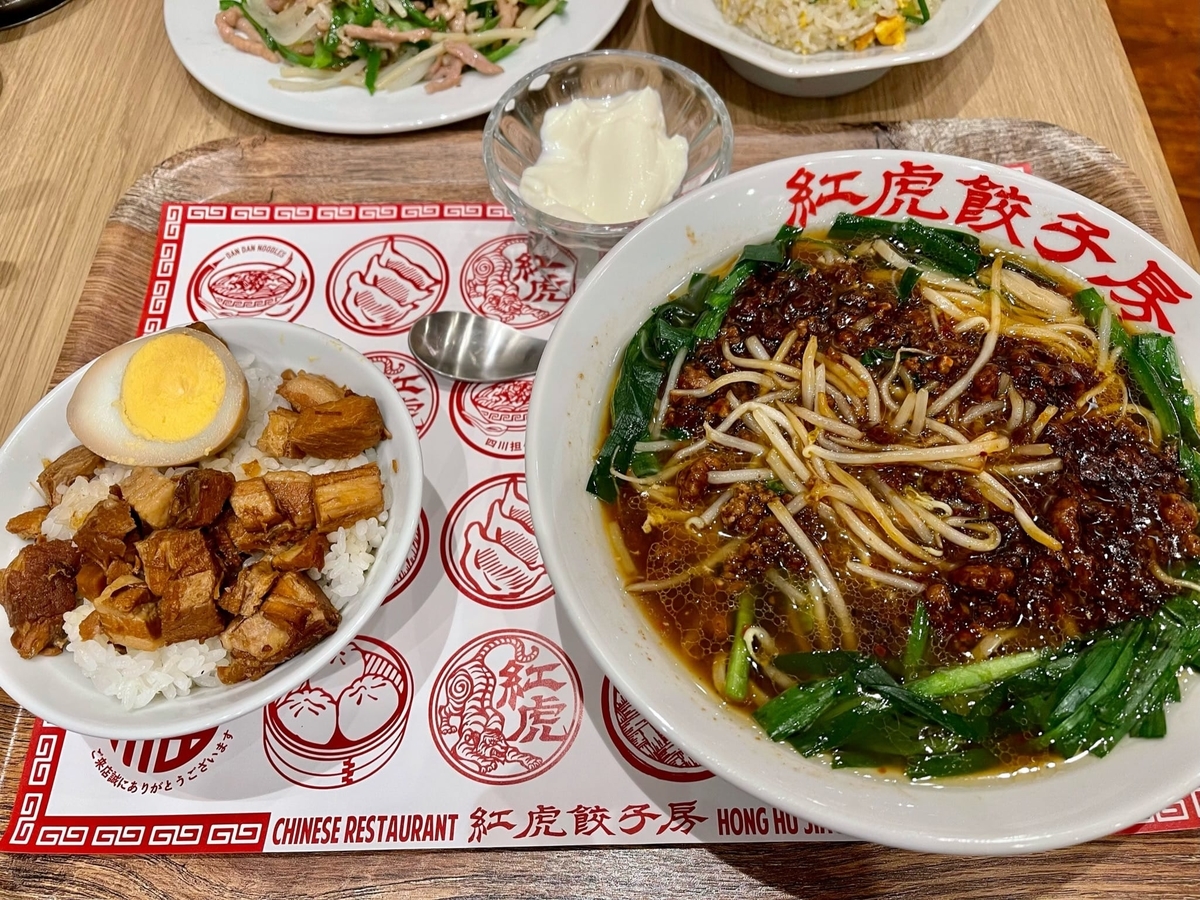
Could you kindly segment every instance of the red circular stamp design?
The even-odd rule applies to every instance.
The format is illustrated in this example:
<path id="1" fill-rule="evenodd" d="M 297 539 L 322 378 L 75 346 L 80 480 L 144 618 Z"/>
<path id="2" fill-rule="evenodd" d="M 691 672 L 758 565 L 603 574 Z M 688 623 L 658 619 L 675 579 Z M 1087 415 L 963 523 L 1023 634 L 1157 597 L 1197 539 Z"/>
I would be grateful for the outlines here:
<path id="1" fill-rule="evenodd" d="M 158 775 L 174 771 L 191 763 L 209 747 L 217 733 L 216 727 L 180 737 L 151 740 L 111 740 L 109 743 L 115 755 L 115 761 L 128 770 L 144 775 Z"/>
<path id="2" fill-rule="evenodd" d="M 440 392 L 433 373 L 412 356 L 401 352 L 385 350 L 373 350 L 365 353 L 389 378 L 402 398 L 420 438 L 428 432 L 436 418 L 440 403 Z"/>
<path id="3" fill-rule="evenodd" d="M 413 694 L 412 674 L 407 663 L 397 651 L 384 641 L 358 634 L 325 668 L 318 679 L 307 681 L 264 709 L 264 751 L 273 768 L 287 781 L 307 788 L 334 789 L 361 782 L 385 766 L 402 743 L 411 709 Z"/>
<path id="4" fill-rule="evenodd" d="M 519 459 L 524 457 L 524 441 L 527 413 L 533 387 L 533 379 L 518 379 L 512 381 L 489 384 L 474 384 L 457 381 L 451 390 L 449 402 L 452 422 L 460 437 L 468 444 L 486 455 L 503 459 Z"/>
<path id="5" fill-rule="evenodd" d="M 444 568 L 458 590 L 477 602 L 490 607 L 506 609 L 528 607 L 553 596 L 553 588 L 536 543 L 523 474 L 509 473 L 492 477 L 475 486 L 460 498 L 449 513 L 441 535 L 440 548 Z"/>
<path id="6" fill-rule="evenodd" d="M 383 602 L 385 604 L 396 598 L 414 582 L 425 562 L 428 552 L 430 540 L 430 527 L 425 511 L 421 510 L 416 534 L 395 583 Z"/>
<path id="7" fill-rule="evenodd" d="M 441 305 L 448 291 L 449 271 L 445 258 L 437 248 L 423 239 L 410 235 L 388 235 L 364 241 L 345 253 L 333 268 L 326 287 L 327 302 L 335 319 L 346 328 L 365 335 L 382 336 L 396 335 L 407 331 L 418 318 L 434 311 Z"/>
<path id="8" fill-rule="evenodd" d="M 463 266 L 460 277 L 460 289 L 467 306 L 476 313 L 522 329 L 532 328 L 552 321 L 560 315 L 575 286 L 575 260 L 548 260 L 530 254 L 526 234 L 503 236 L 489 240 L 474 250 Z"/>
<path id="9" fill-rule="evenodd" d="M 548 770 L 567 753 L 579 729 L 583 713 L 583 692 L 578 674 L 568 655 L 552 641 L 534 632 L 515 629 L 485 633 L 461 648 L 440 670 L 431 693 L 429 716 L 433 740 L 446 761 L 457 771 L 476 782 L 497 785 L 522 783 Z"/>
<path id="10" fill-rule="evenodd" d="M 266 236 L 253 236 L 236 240 L 217 248 L 202 261 L 190 279 L 187 292 L 188 311 L 194 320 L 205 314 L 217 318 L 262 316 L 293 321 L 297 320 L 312 296 L 314 280 L 312 263 L 298 247 L 282 239 Z"/>
<path id="11" fill-rule="evenodd" d="M 606 729 L 612 742 L 626 762 L 639 771 L 665 781 L 678 782 L 693 782 L 712 778 L 713 774 L 698 764 L 654 727 L 605 677 L 602 686 L 602 710 Z"/>

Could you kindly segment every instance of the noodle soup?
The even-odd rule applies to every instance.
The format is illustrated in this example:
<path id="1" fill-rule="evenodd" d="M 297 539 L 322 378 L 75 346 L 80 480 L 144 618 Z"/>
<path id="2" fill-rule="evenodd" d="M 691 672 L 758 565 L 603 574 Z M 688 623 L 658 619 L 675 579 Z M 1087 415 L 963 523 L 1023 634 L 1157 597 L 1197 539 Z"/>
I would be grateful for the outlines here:
<path id="1" fill-rule="evenodd" d="M 1200 651 L 1200 617 L 1192 568 L 1200 550 L 1193 485 L 1200 482 L 1197 419 L 1169 337 L 1129 334 L 1101 296 L 1020 257 L 982 249 L 972 234 L 844 215 L 821 240 L 784 227 L 774 241 L 746 248 L 730 269 L 696 276 L 639 330 L 626 353 L 614 391 L 610 429 L 588 487 L 607 502 L 614 550 L 631 591 L 667 640 L 717 694 L 750 711 L 767 733 L 807 754 L 829 753 L 837 766 L 902 768 L 912 779 L 1027 767 L 1046 757 L 1106 752 L 1127 734 L 1150 738 L 1165 733 L 1164 706 L 1178 697 L 1177 673 Z"/>

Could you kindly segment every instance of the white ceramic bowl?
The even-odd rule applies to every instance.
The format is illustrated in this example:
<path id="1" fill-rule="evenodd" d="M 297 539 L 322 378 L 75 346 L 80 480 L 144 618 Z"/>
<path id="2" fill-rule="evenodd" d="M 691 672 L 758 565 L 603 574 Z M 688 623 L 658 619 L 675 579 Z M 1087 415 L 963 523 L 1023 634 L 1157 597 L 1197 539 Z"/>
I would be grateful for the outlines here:
<path id="1" fill-rule="evenodd" d="M 836 96 L 861 89 L 877 80 L 893 67 L 940 58 L 955 50 L 978 28 L 1001 0 L 947 0 L 929 22 L 908 32 L 905 44 L 899 47 L 875 45 L 863 51 L 830 50 L 808 55 L 794 53 L 767 43 L 736 27 L 724 19 L 714 0 L 653 0 L 654 8 L 664 20 L 676 28 L 718 49 L 732 68 L 750 82 L 778 93 L 804 97 Z"/>
<path id="2" fill-rule="evenodd" d="M 359 393 L 375 397 L 391 437 L 379 443 L 377 460 L 391 496 L 385 537 L 361 591 L 341 606 L 342 621 L 335 634 L 255 681 L 210 688 L 193 688 L 191 694 L 168 701 L 159 697 L 141 709 L 126 712 L 117 700 L 101 695 L 67 654 L 23 660 L 9 643 L 7 619 L 0 610 L 0 685 L 22 706 L 51 723 L 76 732 L 113 739 L 154 739 L 193 733 L 257 710 L 311 677 L 359 633 L 391 589 L 414 538 L 420 514 L 423 473 L 417 434 L 406 408 L 390 381 L 371 361 L 338 340 L 305 326 L 251 317 L 211 323 L 214 331 L 228 343 L 235 354 L 253 353 L 258 364 L 277 372 L 290 368 L 319 372 Z M 79 443 L 65 425 L 65 409 L 86 365 L 50 392 L 19 423 L 0 450 L 0 514 L 4 519 L 43 503 L 35 482 L 46 458 L 52 459 Z M 0 561 L 7 565 L 26 542 L 6 532 L 0 532 Z"/>
<path id="3" fill-rule="evenodd" d="M 778 161 L 736 174 L 685 196 L 642 224 L 605 258 L 576 292 L 558 323 L 538 370 L 528 419 L 527 472 L 532 513 L 541 551 L 561 604 L 604 671 L 649 720 L 703 765 L 769 804 L 860 839 L 925 851 L 972 854 L 1003 854 L 1048 849 L 1102 836 L 1138 822 L 1200 785 L 1200 698 L 1189 694 L 1168 709 L 1169 734 L 1162 740 L 1126 739 L 1107 758 L 1082 760 L 1034 775 L 912 784 L 835 769 L 767 739 L 740 714 L 729 711 L 665 648 L 635 600 L 625 593 L 605 535 L 599 501 L 584 491 L 594 453 L 598 447 L 619 355 L 648 313 L 690 274 L 731 258 L 744 244 L 768 238 L 785 221 L 828 224 L 837 212 L 863 209 L 882 193 L 886 172 L 910 171 L 937 181 L 921 196 L 901 196 L 900 219 L 914 202 L 919 210 L 946 215 L 941 224 L 953 226 L 967 197 L 967 182 L 1019 193 L 1026 216 L 1012 220 L 1019 245 L 1070 257 L 1081 218 L 1108 235 L 1065 267 L 1079 276 L 1131 281 L 1153 263 L 1185 293 L 1200 299 L 1200 277 L 1159 242 L 1096 203 L 1023 173 L 973 161 L 922 153 L 880 150 L 831 153 Z M 1200 303 L 1163 306 L 1185 362 L 1200 372 Z M 865 199 L 796 208 L 789 183 L 810 182 L 816 198 L 836 185 Z M 1008 245 L 1003 227 L 981 236 Z M 1114 288 L 1125 299 L 1139 299 L 1131 288 Z"/>

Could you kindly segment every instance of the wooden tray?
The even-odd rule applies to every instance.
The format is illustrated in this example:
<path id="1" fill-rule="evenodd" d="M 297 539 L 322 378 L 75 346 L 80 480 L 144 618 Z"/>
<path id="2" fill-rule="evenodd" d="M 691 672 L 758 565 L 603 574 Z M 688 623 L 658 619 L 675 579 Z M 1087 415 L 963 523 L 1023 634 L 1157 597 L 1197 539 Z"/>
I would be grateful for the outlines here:
<path id="1" fill-rule="evenodd" d="M 1157 872 L 1154 895 L 1177 897 L 1195 895 L 1194 856 L 1200 839 L 1193 833 L 1117 837 L 1017 861 L 925 857 L 866 844 L 730 845 L 612 849 L 421 851 L 218 857 L 69 857 L 12 855 L 0 858 L 0 893 L 57 896 L 261 897 L 295 895 L 298 882 L 307 896 L 388 895 L 507 897 L 853 897 L 857 896 L 1012 897 L 1033 892 L 1099 897 L 1147 896 L 1146 871 Z M 436 132 L 381 140 L 270 136 L 211 143 L 179 154 L 141 177 L 119 201 L 105 227 L 53 377 L 54 384 L 97 355 L 135 335 L 153 255 L 161 206 L 165 201 L 328 202 L 491 199 L 482 168 L 479 133 Z M 1000 163 L 1030 162 L 1035 174 L 1093 198 L 1161 239 L 1162 229 L 1145 186 L 1112 152 L 1079 135 L 1048 124 L 1019 120 L 918 120 L 891 124 L 798 128 L 792 133 L 739 131 L 735 145 L 735 170 L 786 156 L 835 149 L 889 147 L 954 154 Z M 0 692 L 0 737 L 7 749 L 0 770 L 0 821 L 8 821 L 33 718 Z"/>

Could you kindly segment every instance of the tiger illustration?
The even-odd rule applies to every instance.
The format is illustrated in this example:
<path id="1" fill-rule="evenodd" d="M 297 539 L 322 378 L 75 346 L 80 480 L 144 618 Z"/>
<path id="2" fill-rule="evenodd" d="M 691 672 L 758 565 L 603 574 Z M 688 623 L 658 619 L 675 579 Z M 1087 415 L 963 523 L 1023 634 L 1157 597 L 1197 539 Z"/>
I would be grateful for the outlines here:
<path id="1" fill-rule="evenodd" d="M 519 751 L 504 733 L 504 718 L 495 706 L 496 676 L 485 659 L 496 648 L 506 645 L 513 647 L 514 661 L 523 665 L 536 660 L 540 648 L 533 646 L 528 648 L 522 639 L 514 635 L 501 635 L 483 644 L 471 659 L 459 666 L 447 680 L 444 691 L 447 702 L 436 711 L 438 729 L 442 735 L 458 735 L 454 753 L 464 762 L 476 766 L 482 774 L 491 773 L 501 765 L 515 763 L 532 772 L 544 763 L 542 757 Z"/>

